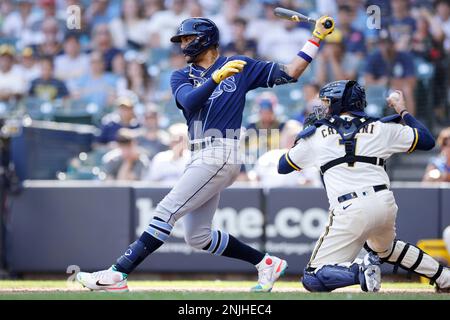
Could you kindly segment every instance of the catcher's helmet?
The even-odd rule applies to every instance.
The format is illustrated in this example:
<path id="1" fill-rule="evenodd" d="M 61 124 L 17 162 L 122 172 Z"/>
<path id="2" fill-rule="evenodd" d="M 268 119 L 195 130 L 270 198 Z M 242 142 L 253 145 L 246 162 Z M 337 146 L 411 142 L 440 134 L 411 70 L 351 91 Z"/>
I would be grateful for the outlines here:
<path id="1" fill-rule="evenodd" d="M 170 38 L 171 42 L 177 43 L 181 42 L 181 37 L 183 36 L 196 35 L 196 38 L 186 46 L 187 47 L 182 50 L 185 55 L 194 57 L 201 53 L 211 46 L 219 44 L 219 30 L 213 21 L 210 20 L 210 19 L 198 17 L 196 18 L 190 18 L 183 21 L 178 29 L 177 34 Z"/>
<path id="2" fill-rule="evenodd" d="M 359 117 L 367 116 L 364 111 L 367 104 L 366 100 L 365 91 L 363 87 L 353 80 L 341 80 L 326 84 L 319 92 L 319 97 L 328 109 L 328 113 L 332 115 L 338 115 L 344 112 L 348 112 L 356 116 L 361 116 Z"/>

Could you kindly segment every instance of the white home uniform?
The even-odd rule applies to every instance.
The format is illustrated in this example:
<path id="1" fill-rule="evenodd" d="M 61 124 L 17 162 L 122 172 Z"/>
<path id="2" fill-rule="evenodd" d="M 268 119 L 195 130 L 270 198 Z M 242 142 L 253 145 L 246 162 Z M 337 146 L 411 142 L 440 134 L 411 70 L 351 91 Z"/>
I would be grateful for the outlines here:
<path id="1" fill-rule="evenodd" d="M 345 163 L 333 167 L 326 171 L 323 177 L 330 206 L 329 222 L 323 234 L 317 243 L 308 266 L 314 268 L 324 265 L 350 262 L 355 259 L 366 241 L 371 248 L 379 253 L 390 251 L 396 235 L 395 226 L 397 207 L 393 193 L 387 188 L 376 192 L 373 187 L 383 185 L 389 186 L 389 178 L 383 166 L 360 162 L 355 162 L 353 166 Z M 402 152 L 411 152 L 415 149 L 418 139 L 417 129 L 394 123 L 384 123 L 380 121 L 370 123 L 356 134 L 356 155 L 381 158 L 385 160 L 395 153 Z M 325 125 L 318 127 L 313 135 L 299 140 L 297 144 L 288 152 L 288 161 L 293 167 L 302 168 L 315 167 L 320 170 L 321 166 L 335 159 L 345 156 L 345 147 L 340 143 L 341 137 L 337 131 Z M 340 202 L 337 198 L 350 193 L 356 193 L 357 197 Z M 351 119 L 351 116 L 341 116 L 342 118 Z"/>

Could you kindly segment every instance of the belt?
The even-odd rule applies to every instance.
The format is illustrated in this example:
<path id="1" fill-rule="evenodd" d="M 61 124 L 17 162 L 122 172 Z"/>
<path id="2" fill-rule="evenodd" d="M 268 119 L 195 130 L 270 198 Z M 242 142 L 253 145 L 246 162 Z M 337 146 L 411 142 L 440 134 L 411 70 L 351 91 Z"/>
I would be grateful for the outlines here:
<path id="1" fill-rule="evenodd" d="M 215 141 L 215 137 L 211 137 L 211 138 L 203 140 L 204 141 L 195 142 L 191 142 L 190 145 L 190 151 L 194 152 L 205 148 L 209 146 L 212 146 L 214 141 Z"/>
<path id="2" fill-rule="evenodd" d="M 338 201 L 339 203 L 352 199 L 357 198 L 358 196 L 355 191 L 350 193 L 346 194 L 339 197 L 338 196 Z M 379 185 L 375 186 L 372 187 L 375 192 L 378 192 L 383 190 L 388 189 L 388 186 L 384 184 L 383 185 Z"/>

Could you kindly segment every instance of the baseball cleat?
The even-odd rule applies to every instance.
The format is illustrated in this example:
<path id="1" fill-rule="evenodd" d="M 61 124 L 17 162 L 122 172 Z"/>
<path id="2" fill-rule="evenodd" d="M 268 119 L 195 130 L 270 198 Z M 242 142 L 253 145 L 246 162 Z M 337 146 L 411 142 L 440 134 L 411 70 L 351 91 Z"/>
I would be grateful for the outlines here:
<path id="1" fill-rule="evenodd" d="M 87 288 L 93 291 L 122 292 L 128 292 L 129 290 L 127 284 L 127 275 L 121 272 L 116 271 L 111 268 L 110 269 L 96 272 L 92 273 L 83 272 L 79 272 L 76 277 L 77 281 Z"/>
<path id="2" fill-rule="evenodd" d="M 450 293 L 450 287 L 444 288 L 440 288 L 440 287 L 436 285 L 435 288 L 435 292 L 438 293 Z"/>
<path id="3" fill-rule="evenodd" d="M 251 289 L 252 292 L 270 292 L 272 289 L 275 282 L 278 278 L 284 274 L 288 266 L 286 261 L 281 259 L 277 257 L 266 254 L 262 261 L 256 265 L 258 272 L 258 284 Z"/>
<path id="4" fill-rule="evenodd" d="M 360 275 L 361 273 L 360 279 L 361 289 L 366 292 L 378 292 L 381 287 L 381 271 L 379 266 L 381 263 L 380 258 L 376 255 L 372 253 L 368 253 L 364 258 L 363 262 L 360 266 Z"/>

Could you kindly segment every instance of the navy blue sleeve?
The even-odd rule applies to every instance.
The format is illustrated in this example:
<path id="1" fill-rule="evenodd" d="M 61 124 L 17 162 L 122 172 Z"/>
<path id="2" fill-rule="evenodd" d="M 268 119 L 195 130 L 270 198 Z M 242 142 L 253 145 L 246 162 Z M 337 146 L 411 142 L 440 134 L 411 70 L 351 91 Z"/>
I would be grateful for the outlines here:
<path id="1" fill-rule="evenodd" d="M 282 156 L 280 157 L 278 165 L 278 173 L 281 174 L 287 174 L 294 171 L 300 171 L 301 169 L 300 167 L 296 166 L 290 158 L 288 152 Z"/>
<path id="2" fill-rule="evenodd" d="M 210 78 L 204 83 L 200 86 L 196 88 L 193 87 L 188 78 L 181 73 L 182 72 L 177 71 L 172 74 L 171 78 L 171 82 L 172 92 L 175 99 L 177 105 L 188 112 L 195 112 L 202 108 L 217 86 L 217 84 Z"/>
<path id="3" fill-rule="evenodd" d="M 278 165 L 278 173 L 281 174 L 287 174 L 292 172 L 295 170 L 287 161 L 284 155 L 281 157 L 280 157 Z"/>
<path id="4" fill-rule="evenodd" d="M 243 72 L 247 86 L 247 91 L 249 91 L 258 88 L 263 88 L 272 87 L 275 85 L 283 85 L 281 84 L 296 82 L 297 80 L 292 78 L 281 69 L 279 64 L 271 61 L 265 61 L 257 60 L 244 56 L 234 56 L 231 58 L 236 59 L 245 60 L 247 63 L 245 67 Z"/>
<path id="5" fill-rule="evenodd" d="M 411 114 L 407 113 L 403 118 L 404 122 L 409 126 L 413 128 L 417 129 L 417 143 L 415 147 L 415 149 L 427 151 L 428 150 L 432 150 L 435 145 L 435 140 L 433 136 L 429 130 L 419 121 L 412 116 Z"/>

